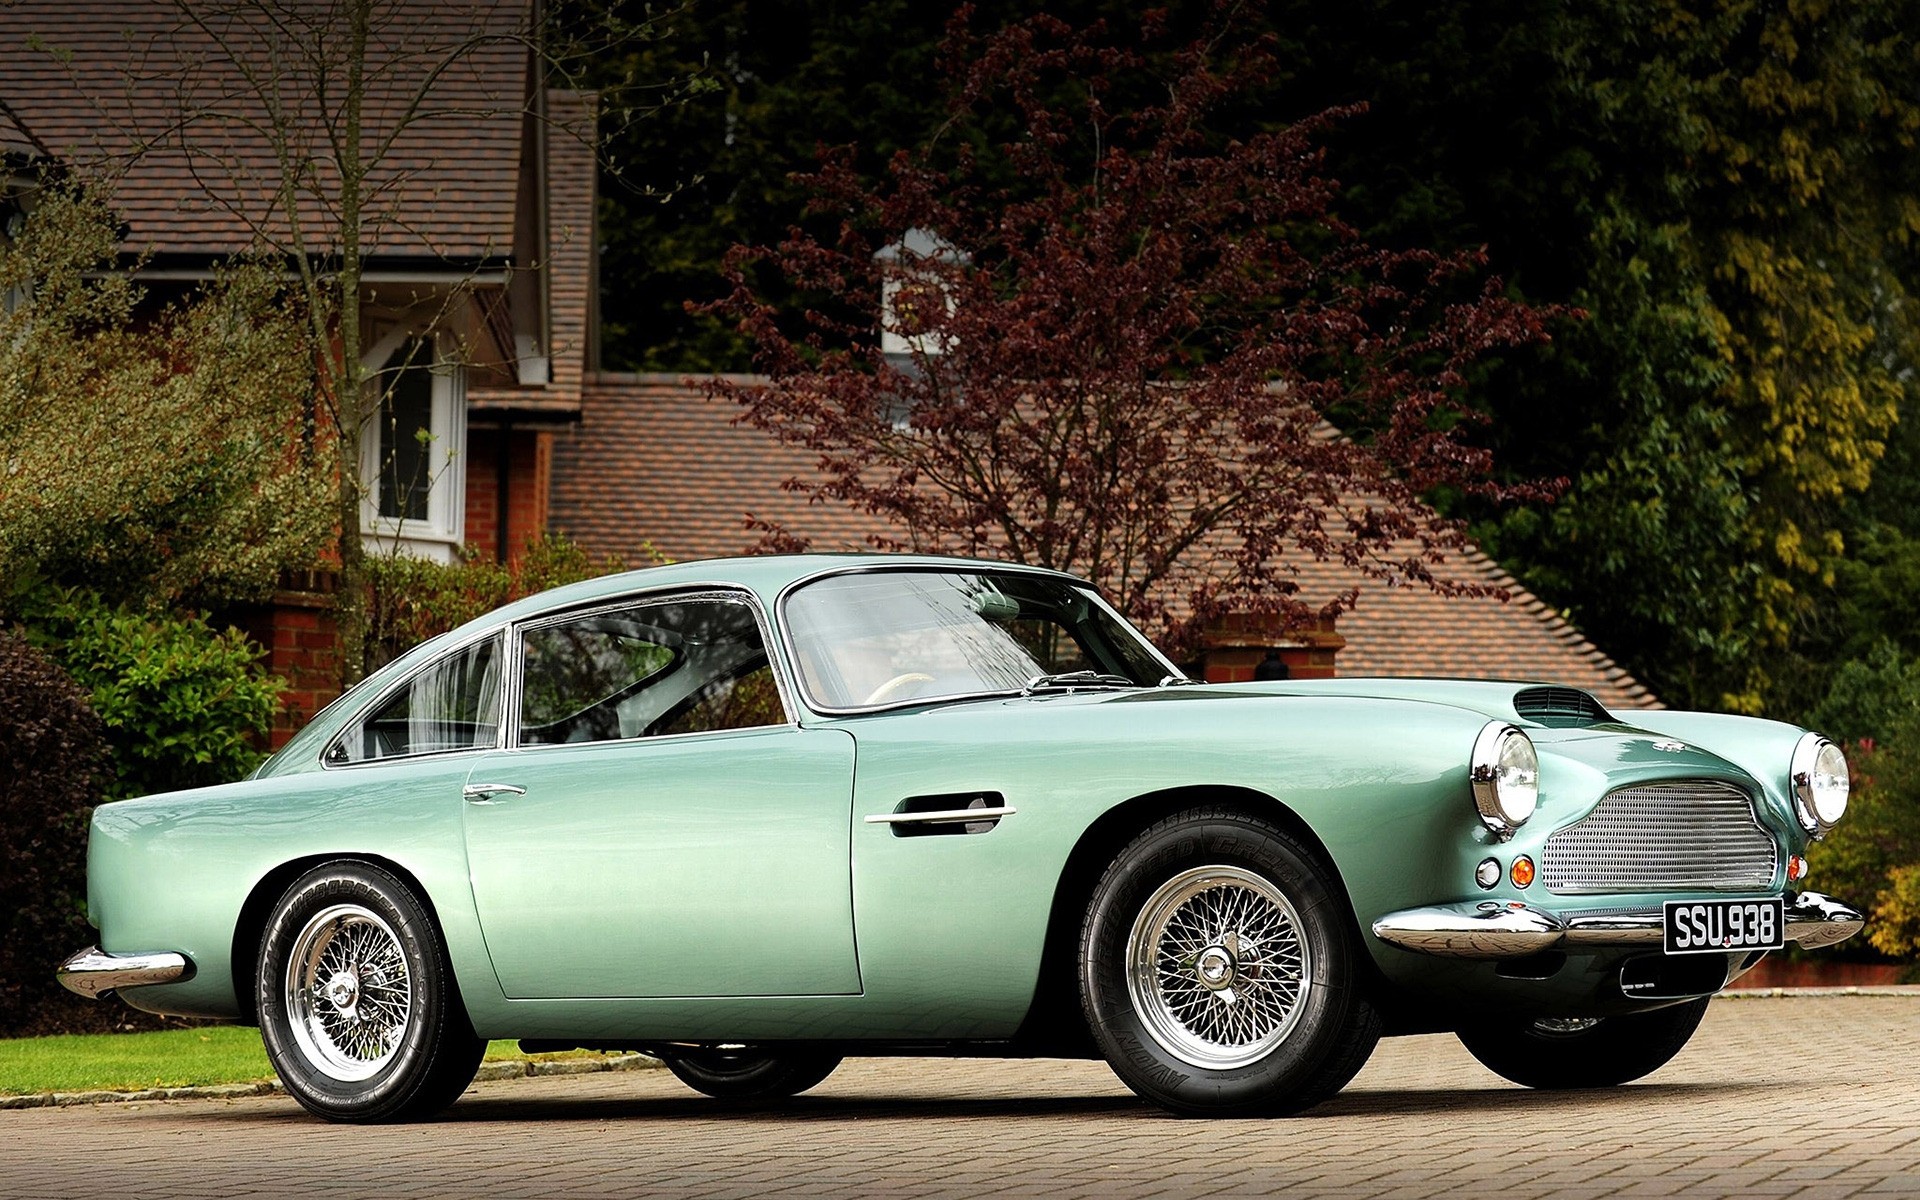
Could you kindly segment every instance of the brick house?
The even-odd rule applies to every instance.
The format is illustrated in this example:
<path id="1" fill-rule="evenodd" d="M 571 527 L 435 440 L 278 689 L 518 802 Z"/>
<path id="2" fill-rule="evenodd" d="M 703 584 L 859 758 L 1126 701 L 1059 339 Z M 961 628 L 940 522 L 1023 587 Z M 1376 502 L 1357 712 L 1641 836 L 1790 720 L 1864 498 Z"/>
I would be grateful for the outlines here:
<path id="1" fill-rule="evenodd" d="M 533 0 L 470 0 L 459 10 L 433 0 L 404 0 L 368 51 L 367 144 L 395 135 L 370 177 L 364 218 L 363 365 L 397 377 L 378 435 L 367 437 L 364 525 L 374 543 L 448 561 L 463 543 L 502 557 L 543 524 L 553 430 L 578 419 L 594 283 L 592 100 L 543 86 L 522 40 Z M 246 123 L 264 111 L 257 84 L 243 80 L 232 60 L 266 44 L 242 26 L 221 44 L 154 0 L 25 0 L 0 7 L 0 152 L 70 163 L 113 178 L 111 199 L 126 223 L 125 253 L 150 291 L 162 299 L 205 279 L 222 260 L 255 248 L 291 253 L 290 224 L 276 215 L 274 140 Z M 338 237 L 318 193 L 301 199 L 306 250 L 325 255 Z M 288 140 L 319 140 L 319 115 L 307 112 L 281 122 Z M 430 433 L 432 455 L 419 448 L 414 429 Z M 395 118 L 419 93 L 413 119 Z M 432 76 L 437 52 L 453 58 Z"/>
<path id="2" fill-rule="evenodd" d="M 595 369 L 595 159 L 583 139 L 567 135 L 592 123 L 590 98 L 540 87 L 526 49 L 508 39 L 482 44 L 432 85 L 433 103 L 448 115 L 420 120 L 396 144 L 380 210 L 367 228 L 368 367 L 379 367 L 406 346 L 427 349 L 367 456 L 365 528 L 373 545 L 448 560 L 462 544 L 505 561 L 537 530 L 559 530 L 593 552 L 643 562 L 654 551 L 678 560 L 738 553 L 756 540 L 749 518 L 773 522 L 825 550 L 867 549 L 877 520 L 846 508 L 812 506 L 780 485 L 813 469 L 812 458 L 733 421 L 736 414 L 681 378 L 614 374 Z M 146 255 L 141 277 L 156 289 L 186 287 L 253 242 L 265 198 L 236 173 L 211 171 L 164 136 L 182 105 L 176 90 L 128 86 L 127 47 L 142 46 L 144 74 L 176 79 L 187 62 L 217 96 L 223 83 L 209 53 L 153 3 L 26 0 L 0 11 L 0 151 L 9 156 L 128 162 L 115 197 L 129 227 L 128 250 Z M 1251 618 L 1225 621 L 1209 632 L 1203 669 L 1210 679 L 1249 679 L 1274 650 L 1295 676 L 1402 674 L 1553 680 L 1587 688 L 1612 708 L 1657 706 L 1652 694 L 1477 552 L 1447 570 L 1507 588 L 1512 598 L 1441 598 L 1420 587 L 1387 588 L 1335 563 L 1304 563 L 1301 598 L 1319 603 L 1357 585 L 1360 605 L 1337 621 L 1288 632 Z M 256 633 L 271 649 L 270 666 L 295 682 L 287 726 L 299 724 L 330 694 L 332 644 L 325 581 L 318 573 L 290 583 Z M 424 490 L 399 488 L 410 427 L 427 429 L 444 461 Z M 476 8 L 506 34 L 525 23 L 531 0 L 498 0 Z M 429 39 L 439 4 L 406 0 Z M 260 146 L 227 147 L 243 166 Z M 147 148 L 127 159 L 130 134 Z"/>
<path id="3" fill-rule="evenodd" d="M 393 381 L 385 402 L 364 434 L 362 523 L 371 549 L 452 561 L 461 546 L 504 560 L 544 527 L 554 432 L 576 421 L 592 335 L 594 200 L 591 97 L 545 87 L 523 37 L 535 0 L 400 0 L 386 6 L 367 55 L 367 143 L 393 138 L 371 175 L 363 221 L 362 366 Z M 33 172 L 58 163 L 111 179 L 111 199 L 125 223 L 125 260 L 157 301 L 180 295 L 236 254 L 262 248 L 290 257 L 293 227 L 274 208 L 276 139 L 252 126 L 265 110 L 260 87 L 235 65 L 267 63 L 264 40 L 241 24 L 226 26 L 220 41 L 155 0 L 23 0 L 0 6 L 0 222 L 31 208 Z M 337 691 L 327 571 L 290 577 L 269 612 L 245 623 L 270 650 L 269 667 L 292 682 L 287 723 L 295 727 Z M 337 231 L 317 193 L 301 199 L 303 248 L 320 256 L 336 248 Z M 321 138 L 317 114 L 305 111 L 277 125 L 283 143 Z"/>
<path id="4" fill-rule="evenodd" d="M 882 521 L 844 506 L 816 505 L 780 486 L 784 480 L 812 473 L 814 458 L 735 421 L 735 411 L 679 377 L 594 372 L 583 387 L 580 423 L 556 435 L 549 523 L 591 550 L 642 562 L 652 551 L 680 560 L 736 553 L 756 539 L 748 520 L 766 521 L 809 540 L 812 550 L 870 550 L 869 536 L 887 531 Z M 1301 598 L 1318 604 L 1358 586 L 1358 608 L 1312 629 L 1280 631 L 1257 619 L 1229 620 L 1207 634 L 1206 676 L 1219 681 L 1250 679 L 1269 649 L 1277 649 L 1294 677 L 1405 675 L 1547 680 L 1587 688 L 1610 708 L 1658 707 L 1654 695 L 1486 557 L 1474 550 L 1445 572 L 1506 589 L 1510 598 L 1444 598 L 1423 587 L 1387 587 L 1335 562 L 1301 564 Z"/>

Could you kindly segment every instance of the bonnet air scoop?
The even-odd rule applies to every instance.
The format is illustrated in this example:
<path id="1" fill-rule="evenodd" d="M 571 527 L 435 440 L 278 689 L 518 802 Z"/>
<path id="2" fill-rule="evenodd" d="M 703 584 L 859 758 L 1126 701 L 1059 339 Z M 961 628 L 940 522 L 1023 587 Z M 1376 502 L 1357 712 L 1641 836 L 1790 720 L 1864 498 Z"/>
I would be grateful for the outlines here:
<path id="1" fill-rule="evenodd" d="M 1523 689 L 1514 694 L 1512 703 L 1516 715 L 1548 727 L 1575 727 L 1611 722 L 1615 719 L 1593 696 L 1583 690 L 1562 686 L 1537 686 Z"/>

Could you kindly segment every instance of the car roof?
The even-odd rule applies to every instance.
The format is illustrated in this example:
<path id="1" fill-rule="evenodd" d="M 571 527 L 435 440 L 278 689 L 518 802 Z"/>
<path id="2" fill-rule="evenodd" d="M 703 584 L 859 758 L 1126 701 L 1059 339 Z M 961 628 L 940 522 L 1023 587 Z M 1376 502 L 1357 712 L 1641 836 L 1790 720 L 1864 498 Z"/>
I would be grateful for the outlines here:
<path id="1" fill-rule="evenodd" d="M 813 553 L 704 559 L 662 564 L 564 585 L 512 602 L 481 617 L 463 629 L 505 623 L 540 613 L 610 599 L 644 589 L 722 585 L 744 587 L 757 593 L 769 606 L 788 586 L 813 576 L 847 570 L 911 568 L 915 567 L 1008 570 L 1039 573 L 1079 581 L 1068 573 L 994 560 L 934 555 L 871 553 Z"/>
<path id="2" fill-rule="evenodd" d="M 785 589 L 812 576 L 867 569 L 951 568 L 1024 572 L 1083 582 L 1068 573 L 1000 561 L 935 555 L 867 553 L 818 553 L 719 558 L 662 564 L 571 583 L 517 600 L 414 646 L 374 672 L 303 727 L 262 769 L 275 773 L 299 759 L 317 754 L 317 745 L 358 712 L 364 701 L 383 692 L 390 684 L 453 647 L 516 621 L 546 613 L 613 600 L 639 591 L 663 588 L 738 587 L 756 593 L 772 618 L 774 602 Z M 359 701 L 341 703 L 358 694 Z"/>

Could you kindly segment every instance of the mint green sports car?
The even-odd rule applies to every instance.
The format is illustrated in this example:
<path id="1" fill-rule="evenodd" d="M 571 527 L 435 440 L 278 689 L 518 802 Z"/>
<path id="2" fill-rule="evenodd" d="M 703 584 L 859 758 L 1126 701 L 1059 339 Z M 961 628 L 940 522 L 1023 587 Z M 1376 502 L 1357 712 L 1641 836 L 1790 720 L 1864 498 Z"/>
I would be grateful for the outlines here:
<path id="1" fill-rule="evenodd" d="M 335 702 L 244 783 L 102 805 L 92 820 L 88 906 L 100 940 L 60 968 L 68 987 L 154 1012 L 255 1022 L 287 1091 L 322 1118 L 364 1122 L 427 1116 L 464 1092 L 489 1038 L 519 1038 L 527 1048 L 633 1048 L 657 1055 L 690 1086 L 716 1097 L 771 1099 L 813 1087 L 847 1054 L 1101 1057 L 1139 1094 L 1186 1115 L 1292 1113 L 1332 1096 L 1360 1069 L 1381 1035 L 1453 1030 L 1496 1073 L 1539 1088 L 1608 1086 L 1648 1074 L 1681 1050 L 1712 996 L 1774 949 L 1835 944 L 1862 928 L 1858 912 L 1800 887 L 1807 846 L 1843 816 L 1849 779 L 1843 754 L 1819 735 L 1771 721 L 1675 711 L 1612 714 L 1581 690 L 1510 683 L 1375 679 L 1206 686 L 1189 680 L 1083 581 L 1046 570 L 935 557 L 810 556 L 684 563 L 576 584 L 519 602 L 414 649 Z"/>

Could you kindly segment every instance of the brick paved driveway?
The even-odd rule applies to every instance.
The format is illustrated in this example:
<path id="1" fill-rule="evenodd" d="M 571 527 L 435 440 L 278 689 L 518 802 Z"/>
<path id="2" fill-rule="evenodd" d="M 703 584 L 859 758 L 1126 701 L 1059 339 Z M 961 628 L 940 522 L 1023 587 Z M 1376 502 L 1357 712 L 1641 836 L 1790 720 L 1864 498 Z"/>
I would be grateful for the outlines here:
<path id="1" fill-rule="evenodd" d="M 684 1090 L 663 1071 L 481 1083 L 437 1124 L 370 1129 L 324 1126 L 282 1098 L 148 1103 L 0 1112 L 0 1196 L 521 1196 L 671 1194 L 762 1196 L 1207 1195 L 1544 1197 L 1649 1196 L 1920 1196 L 1920 997 L 1840 997 L 1716 1001 L 1698 1037 L 1675 1063 L 1641 1083 L 1601 1093 L 1554 1095 L 1514 1089 L 1479 1067 L 1448 1037 L 1389 1040 L 1348 1091 L 1309 1117 L 1278 1121 L 1185 1121 L 1164 1116 L 1131 1098 L 1100 1063 L 857 1059 L 815 1091 L 775 1112 L 729 1112 Z"/>

